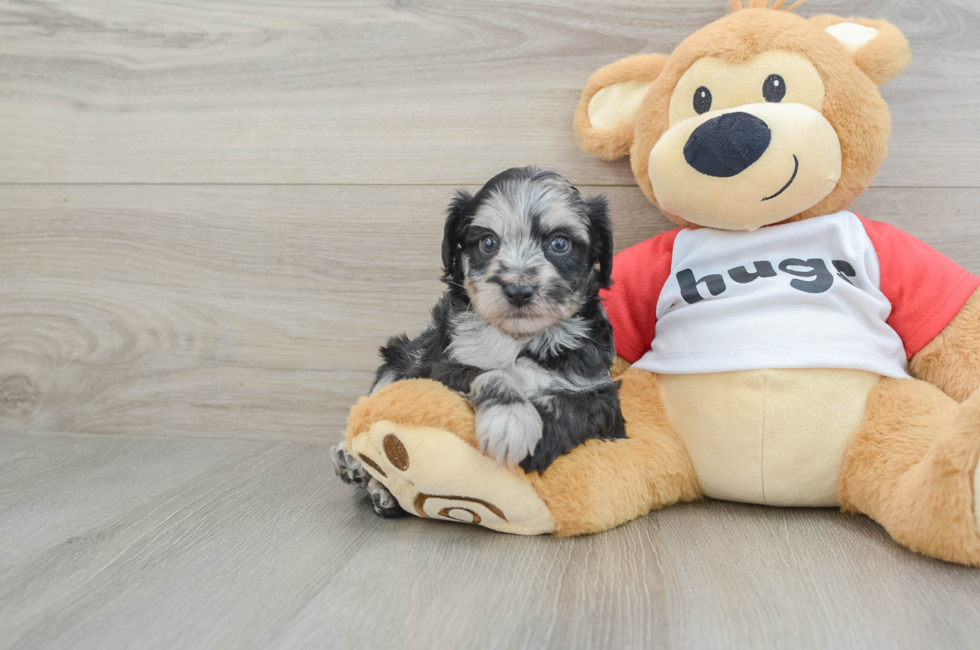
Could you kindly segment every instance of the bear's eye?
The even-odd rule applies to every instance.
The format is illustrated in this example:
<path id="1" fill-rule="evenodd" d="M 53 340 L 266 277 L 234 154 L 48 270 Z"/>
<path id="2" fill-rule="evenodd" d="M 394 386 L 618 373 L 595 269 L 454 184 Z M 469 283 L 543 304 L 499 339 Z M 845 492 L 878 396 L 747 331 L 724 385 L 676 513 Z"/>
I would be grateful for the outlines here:
<path id="1" fill-rule="evenodd" d="M 767 102 L 776 103 L 781 102 L 786 93 L 786 86 L 785 81 L 779 74 L 771 74 L 766 79 L 763 85 L 763 96 Z"/>
<path id="2" fill-rule="evenodd" d="M 697 114 L 703 114 L 711 108 L 712 100 L 712 95 L 709 89 L 703 86 L 701 86 L 695 91 L 693 99 L 693 107 Z"/>
<path id="3" fill-rule="evenodd" d="M 495 236 L 489 235 L 485 235 L 480 239 L 479 246 L 481 251 L 485 254 L 489 254 L 497 250 L 498 242 Z"/>

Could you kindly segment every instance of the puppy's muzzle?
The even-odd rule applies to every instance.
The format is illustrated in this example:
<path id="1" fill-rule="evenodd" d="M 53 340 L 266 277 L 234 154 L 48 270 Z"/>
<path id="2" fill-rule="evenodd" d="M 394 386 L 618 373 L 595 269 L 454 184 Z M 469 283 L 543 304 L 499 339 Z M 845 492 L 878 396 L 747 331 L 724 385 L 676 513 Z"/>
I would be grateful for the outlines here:
<path id="1" fill-rule="evenodd" d="M 527 305 L 533 297 L 536 291 L 536 287 L 528 285 L 522 285 L 508 284 L 503 286 L 503 292 L 511 306 L 520 307 Z"/>
<path id="2" fill-rule="evenodd" d="M 764 120 L 745 112 L 734 112 L 721 115 L 702 124 L 692 132 L 683 149 L 684 156 L 689 165 L 703 174 L 714 177 L 732 177 L 742 172 L 759 159 L 766 151 L 771 141 L 771 131 Z"/>

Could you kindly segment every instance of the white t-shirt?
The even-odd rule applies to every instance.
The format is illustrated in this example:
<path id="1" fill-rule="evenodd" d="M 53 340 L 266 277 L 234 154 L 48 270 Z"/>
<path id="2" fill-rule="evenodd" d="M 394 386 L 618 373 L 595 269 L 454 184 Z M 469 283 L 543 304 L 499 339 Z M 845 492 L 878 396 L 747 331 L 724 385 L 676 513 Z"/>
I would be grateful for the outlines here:
<path id="1" fill-rule="evenodd" d="M 616 337 L 617 352 L 643 369 L 658 373 L 689 374 L 768 368 L 845 368 L 865 370 L 892 377 L 907 377 L 907 359 L 946 326 L 980 281 L 925 244 L 889 226 L 864 220 L 853 213 L 845 211 L 793 223 L 767 227 L 751 232 L 734 232 L 703 228 L 674 230 L 620 253 L 614 262 L 614 285 L 604 296 Z M 884 249 L 888 264 L 884 285 L 880 249 Z M 902 308 L 893 320 L 896 300 Z"/>

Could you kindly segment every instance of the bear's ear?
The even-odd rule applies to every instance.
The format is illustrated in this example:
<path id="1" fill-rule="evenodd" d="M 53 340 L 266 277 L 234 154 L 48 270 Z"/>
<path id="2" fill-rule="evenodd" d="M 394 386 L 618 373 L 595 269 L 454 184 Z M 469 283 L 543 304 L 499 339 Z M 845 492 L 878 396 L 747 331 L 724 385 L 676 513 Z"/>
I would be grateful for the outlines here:
<path id="1" fill-rule="evenodd" d="M 912 58 L 908 41 L 898 28 L 884 20 L 874 20 L 859 18 L 843 18 L 831 15 L 819 15 L 809 20 L 837 39 L 848 51 L 856 64 L 876 85 L 880 85 L 902 72 L 909 64 Z"/>
<path id="2" fill-rule="evenodd" d="M 608 160 L 616 159 L 628 153 L 633 141 L 633 125 L 637 110 L 651 84 L 661 72 L 668 58 L 661 54 L 643 54 L 625 58 L 599 69 L 588 79 L 575 114 L 574 127 L 581 148 L 594 156 Z"/>

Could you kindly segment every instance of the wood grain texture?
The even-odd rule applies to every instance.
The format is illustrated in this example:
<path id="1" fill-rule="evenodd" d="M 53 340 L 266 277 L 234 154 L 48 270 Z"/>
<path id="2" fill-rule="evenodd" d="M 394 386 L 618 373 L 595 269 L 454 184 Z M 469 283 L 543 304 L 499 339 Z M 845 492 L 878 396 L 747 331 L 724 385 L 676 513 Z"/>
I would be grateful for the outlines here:
<path id="1" fill-rule="evenodd" d="M 438 282 L 443 215 L 451 187 L 394 187 L 0 186 L 0 203 L 8 209 L 0 224 L 0 428 L 127 434 L 313 440 L 340 435 L 349 406 L 369 388 L 379 345 L 393 333 L 420 331 L 443 286 Z M 871 190 L 853 207 L 867 217 L 888 221 L 927 241 L 972 271 L 980 274 L 980 254 L 974 234 L 980 190 L 964 189 Z M 636 188 L 582 186 L 583 192 L 608 194 L 619 249 L 670 227 Z"/>
<path id="2" fill-rule="evenodd" d="M 170 440 L 78 435 L 7 434 L 0 443 L 0 648 L 142 649 L 199 648 L 682 648 L 705 647 L 804 648 L 918 648 L 971 647 L 980 636 L 980 572 L 914 555 L 893 543 L 872 521 L 827 510 L 778 509 L 710 501 L 674 507 L 597 536 L 563 540 L 502 535 L 471 527 L 415 519 L 382 520 L 372 513 L 365 494 L 333 478 L 327 448 L 322 445 L 209 440 Z"/>
<path id="3" fill-rule="evenodd" d="M 689 34 L 730 11 L 725 0 L 626 0 L 604 3 L 587 0 L 539 0 L 535 2 L 349 0 L 345 3 L 216 1 L 102 2 L 1 0 L 0 9 L 0 182 L 309 183 L 349 184 L 428 183 L 481 183 L 500 170 L 528 162 L 561 168 L 575 183 L 634 184 L 627 163 L 595 161 L 577 149 L 570 122 L 583 83 L 594 70 L 625 55 L 671 49 Z M 914 55 L 911 68 L 883 88 L 893 114 L 892 152 L 877 180 L 879 186 L 980 186 L 980 38 L 980 8 L 974 0 L 813 0 L 798 11 L 804 16 L 827 13 L 889 19 L 909 37 Z"/>
<path id="4" fill-rule="evenodd" d="M 592 71 L 624 55 L 668 49 L 728 9 L 725 0 L 538 0 L 534 2 L 403 0 L 188 1 L 0 0 L 0 649 L 347 648 L 875 648 L 972 647 L 980 637 L 980 572 L 916 556 L 894 543 L 871 521 L 824 510 L 785 510 L 712 502 L 674 507 L 597 536 L 570 540 L 506 536 L 460 525 L 375 518 L 365 495 L 334 478 L 327 445 L 338 439 L 349 405 L 368 388 L 379 343 L 397 331 L 418 332 L 441 290 L 438 273 L 443 211 L 454 186 L 480 184 L 505 167 L 533 163 L 554 167 L 590 193 L 608 193 L 619 249 L 670 227 L 635 187 L 627 162 L 601 163 L 578 150 L 570 124 L 581 86 Z M 886 18 L 903 30 L 913 44 L 913 66 L 882 90 L 894 117 L 891 156 L 855 211 L 903 228 L 980 274 L 980 39 L 980 8 L 974 0 L 812 0 L 800 11 Z"/>

